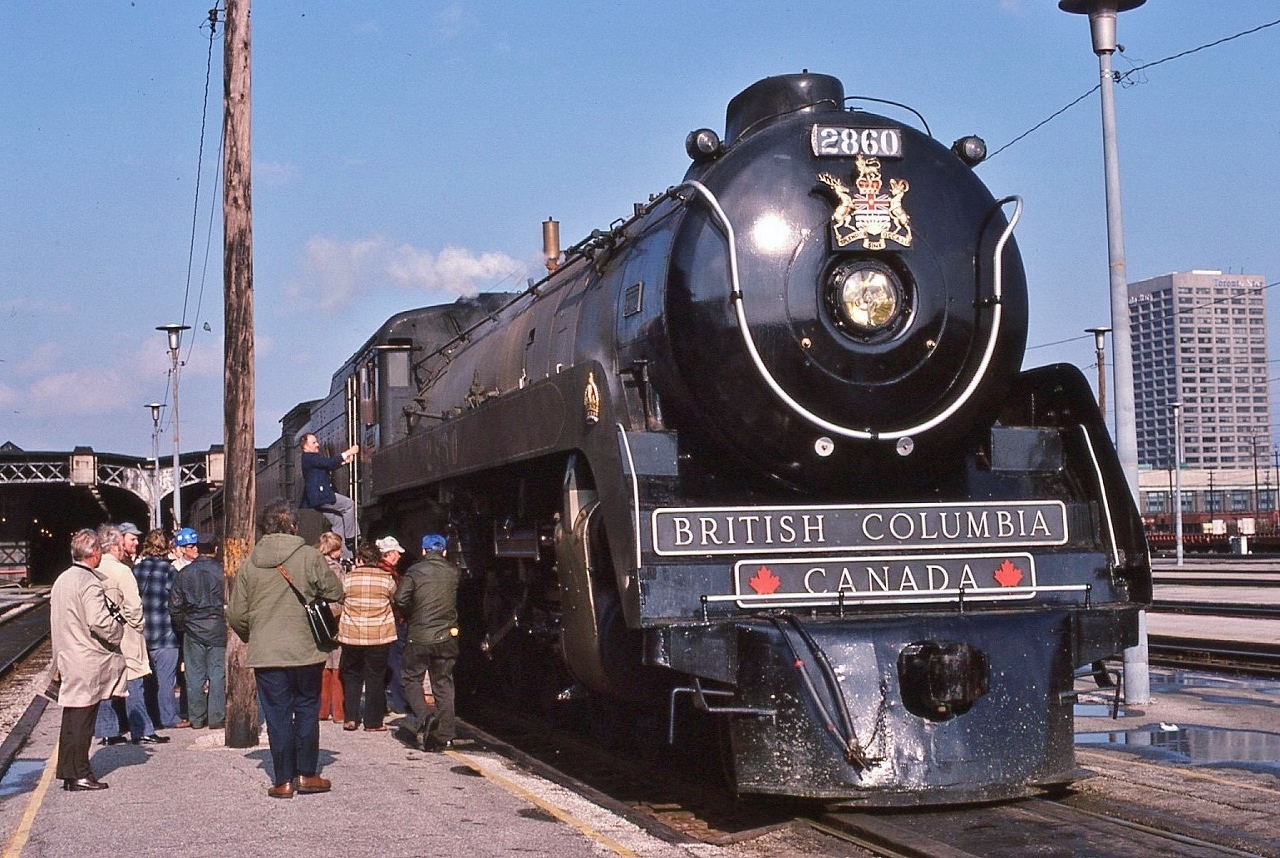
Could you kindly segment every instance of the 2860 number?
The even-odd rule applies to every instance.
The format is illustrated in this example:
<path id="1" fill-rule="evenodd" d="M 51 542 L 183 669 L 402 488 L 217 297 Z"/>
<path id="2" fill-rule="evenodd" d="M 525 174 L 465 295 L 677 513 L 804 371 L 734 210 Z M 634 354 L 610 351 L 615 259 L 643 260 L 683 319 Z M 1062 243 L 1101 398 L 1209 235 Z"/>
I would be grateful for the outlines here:
<path id="1" fill-rule="evenodd" d="M 859 155 L 884 158 L 902 158 L 902 142 L 900 129 L 894 128 L 857 128 L 815 125 L 811 129 L 811 141 L 814 154 L 820 157 L 851 157 Z"/>

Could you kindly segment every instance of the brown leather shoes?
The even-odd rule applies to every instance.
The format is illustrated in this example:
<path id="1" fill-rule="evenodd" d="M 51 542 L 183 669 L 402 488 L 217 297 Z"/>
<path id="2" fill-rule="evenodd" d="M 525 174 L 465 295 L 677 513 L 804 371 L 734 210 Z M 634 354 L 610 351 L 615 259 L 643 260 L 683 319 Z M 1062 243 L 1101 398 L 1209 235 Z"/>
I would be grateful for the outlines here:
<path id="1" fill-rule="evenodd" d="M 270 787 L 267 792 L 268 796 L 274 798 L 284 798 L 286 799 L 294 797 L 294 785 L 292 781 L 288 781 Z"/>
<path id="2" fill-rule="evenodd" d="M 295 778 L 293 785 L 298 793 L 306 794 L 311 793 L 319 793 L 328 792 L 331 788 L 331 781 L 323 778 L 317 775 L 300 775 Z"/>

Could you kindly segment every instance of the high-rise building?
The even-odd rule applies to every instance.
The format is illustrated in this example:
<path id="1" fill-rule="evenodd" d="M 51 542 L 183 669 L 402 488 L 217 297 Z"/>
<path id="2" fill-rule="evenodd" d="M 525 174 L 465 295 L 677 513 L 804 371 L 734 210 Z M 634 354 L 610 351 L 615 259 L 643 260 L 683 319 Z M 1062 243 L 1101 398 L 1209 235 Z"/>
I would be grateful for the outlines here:
<path id="1" fill-rule="evenodd" d="M 1271 426 L 1265 304 L 1263 276 L 1197 270 L 1164 275 L 1128 285 L 1132 337 L 1137 440 L 1139 464 L 1159 468 L 1171 468 L 1175 453 L 1173 403 L 1181 401 L 1183 464 L 1192 468 L 1245 468 L 1268 464 L 1271 453 Z"/>

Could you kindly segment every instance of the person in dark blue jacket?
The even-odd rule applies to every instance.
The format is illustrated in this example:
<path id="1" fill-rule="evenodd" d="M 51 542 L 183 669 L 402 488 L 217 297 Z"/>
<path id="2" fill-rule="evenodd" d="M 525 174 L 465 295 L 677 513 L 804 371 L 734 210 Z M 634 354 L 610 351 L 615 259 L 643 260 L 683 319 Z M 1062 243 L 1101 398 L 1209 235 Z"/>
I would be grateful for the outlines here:
<path id="1" fill-rule="evenodd" d="M 303 495 L 300 507 L 314 509 L 322 513 L 328 522 L 331 530 L 339 534 L 343 540 L 343 559 L 349 559 L 353 557 L 358 528 L 354 503 L 351 498 L 335 492 L 332 481 L 331 472 L 349 463 L 359 451 L 359 445 L 352 445 L 337 456 L 328 457 L 321 455 L 319 441 L 312 432 L 302 435 L 300 444 L 302 452 L 301 463 L 303 479 Z"/>

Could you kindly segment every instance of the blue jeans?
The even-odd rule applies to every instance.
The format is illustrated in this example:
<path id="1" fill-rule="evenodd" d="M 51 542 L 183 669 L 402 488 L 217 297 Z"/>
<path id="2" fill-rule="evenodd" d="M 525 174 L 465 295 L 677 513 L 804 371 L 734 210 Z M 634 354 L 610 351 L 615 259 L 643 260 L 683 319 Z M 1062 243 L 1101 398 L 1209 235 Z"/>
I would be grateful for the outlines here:
<path id="1" fill-rule="evenodd" d="M 177 669 L 179 657 L 179 650 L 176 646 L 148 650 L 154 674 L 157 699 L 157 714 L 160 725 L 166 728 L 173 728 L 181 719 L 180 709 L 175 693 L 177 686 Z"/>
<path id="2" fill-rule="evenodd" d="M 226 646 L 208 646 L 197 640 L 189 632 L 183 640 L 183 653 L 189 717 L 192 727 L 201 727 L 209 725 L 221 725 L 225 720 L 226 712 L 225 663 Z M 209 688 L 207 694 L 202 689 L 207 680 Z"/>
<path id="3" fill-rule="evenodd" d="M 127 681 L 127 697 L 123 699 L 131 739 L 135 741 L 156 731 L 147 710 L 144 692 L 144 681 L 141 677 Z M 109 698 L 98 703 L 94 735 L 100 738 L 114 737 L 122 733 L 121 724 L 113 703 L 114 698 Z"/>
<path id="4" fill-rule="evenodd" d="M 396 622 L 397 640 L 390 644 L 386 673 L 385 694 L 386 704 L 390 711 L 402 714 L 407 712 L 407 705 L 402 683 L 402 666 L 407 637 L 407 623 Z"/>
<path id="5" fill-rule="evenodd" d="M 267 726 L 273 769 L 273 784 L 282 784 L 298 777 L 318 775 L 319 739 L 319 698 L 324 662 L 312 665 L 276 668 L 257 668 L 255 672 L 259 703 Z"/>

